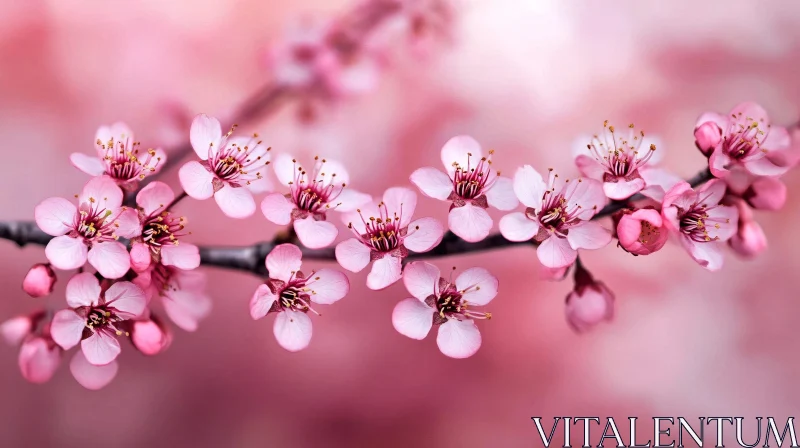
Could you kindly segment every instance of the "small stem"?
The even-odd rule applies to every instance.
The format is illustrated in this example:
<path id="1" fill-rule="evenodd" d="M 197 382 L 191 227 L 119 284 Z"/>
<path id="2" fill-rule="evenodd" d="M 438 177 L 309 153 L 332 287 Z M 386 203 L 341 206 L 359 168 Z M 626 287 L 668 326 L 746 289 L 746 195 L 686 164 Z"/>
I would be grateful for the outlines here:
<path id="1" fill-rule="evenodd" d="M 166 211 L 171 211 L 171 210 L 175 205 L 188 196 L 186 192 L 182 190 L 173 200 L 173 201 L 168 204 L 164 209 Z"/>

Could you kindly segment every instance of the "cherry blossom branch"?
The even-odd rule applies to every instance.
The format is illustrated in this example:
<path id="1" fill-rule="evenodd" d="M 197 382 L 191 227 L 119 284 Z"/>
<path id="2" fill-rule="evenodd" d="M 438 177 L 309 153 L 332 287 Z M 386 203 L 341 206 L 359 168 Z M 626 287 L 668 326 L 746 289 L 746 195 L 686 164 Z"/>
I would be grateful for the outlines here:
<path id="1" fill-rule="evenodd" d="M 267 275 L 263 260 L 282 239 L 277 237 L 275 242 L 263 242 L 243 247 L 200 247 L 201 264 L 249 272 L 258 275 Z M 443 238 L 441 243 L 428 252 L 410 254 L 408 260 L 424 259 L 501 249 L 514 246 L 533 245 L 532 241 L 514 242 L 505 239 L 499 234 L 493 234 L 481 241 L 474 243 L 466 242 L 449 231 Z M 22 247 L 28 244 L 46 245 L 53 237 L 41 231 L 33 221 L 11 221 L 9 222 L 0 222 L 0 238 L 11 241 Z M 625 201 L 613 201 L 598 212 L 593 218 L 595 220 L 610 216 L 616 212 L 628 207 L 630 203 L 645 199 L 643 195 L 638 194 Z M 314 250 L 303 248 L 303 255 L 306 259 L 335 261 L 334 249 L 330 248 Z M 695 188 L 712 179 L 711 172 L 707 168 L 687 181 Z M 174 203 L 182 197 L 179 195 Z"/>

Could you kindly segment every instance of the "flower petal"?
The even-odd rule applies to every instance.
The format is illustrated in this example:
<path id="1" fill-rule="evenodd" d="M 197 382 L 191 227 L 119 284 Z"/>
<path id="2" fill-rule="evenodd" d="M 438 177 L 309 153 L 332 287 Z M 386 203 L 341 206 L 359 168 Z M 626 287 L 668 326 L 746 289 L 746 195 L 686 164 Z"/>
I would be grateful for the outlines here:
<path id="1" fill-rule="evenodd" d="M 65 350 L 69 350 L 80 342 L 83 331 L 86 325 L 86 319 L 80 316 L 71 309 L 57 311 L 53 317 L 50 330 L 51 336 L 55 342 Z"/>
<path id="2" fill-rule="evenodd" d="M 690 256 L 700 265 L 711 271 L 716 271 L 722 268 L 723 262 L 723 251 L 724 243 L 718 241 L 702 242 L 694 241 L 684 235 L 680 240 L 685 249 L 689 252 Z"/>
<path id="3" fill-rule="evenodd" d="M 31 317 L 27 316 L 18 316 L 0 323 L 0 335 L 9 345 L 14 346 L 18 345 L 31 333 L 33 324 Z"/>
<path id="4" fill-rule="evenodd" d="M 564 190 L 564 197 L 568 199 L 568 204 L 579 206 L 587 212 L 581 215 L 581 219 L 588 219 L 588 216 L 592 216 L 606 204 L 607 198 L 603 190 L 603 184 L 599 181 L 593 179 L 583 178 L 579 178 L 568 182 Z M 590 215 L 589 210 L 594 210 Z"/>
<path id="5" fill-rule="evenodd" d="M 464 299 L 468 301 L 468 303 L 480 306 L 488 304 L 497 294 L 499 283 L 498 279 L 487 270 L 480 267 L 474 267 L 464 271 L 455 280 L 456 288 L 460 291 L 466 291 L 463 295 Z"/>
<path id="6" fill-rule="evenodd" d="M 250 216 L 256 211 L 256 205 L 252 194 L 247 188 L 234 188 L 228 184 L 214 194 L 215 200 L 223 213 L 231 218 L 242 219 Z"/>
<path id="7" fill-rule="evenodd" d="M 21 347 L 18 359 L 18 365 L 23 376 L 28 381 L 35 384 L 41 384 L 50 380 L 59 366 L 61 360 L 62 350 L 56 346 L 50 346 L 46 340 L 40 337 L 37 337 L 24 342 Z"/>
<path id="8" fill-rule="evenodd" d="M 123 208 L 113 221 L 114 229 L 115 227 L 114 235 L 124 238 L 134 238 L 140 236 L 142 232 L 142 225 L 139 219 L 139 215 L 137 211 L 131 208 Z"/>
<path id="9" fill-rule="evenodd" d="M 577 167 L 583 176 L 599 180 L 603 178 L 605 170 L 601 164 L 593 156 L 582 154 L 575 157 L 575 162 Z"/>
<path id="10" fill-rule="evenodd" d="M 278 313 L 275 321 L 273 329 L 276 339 L 280 346 L 289 351 L 294 352 L 304 349 L 309 345 L 312 335 L 312 323 L 310 318 L 305 313 L 287 310 Z"/>
<path id="11" fill-rule="evenodd" d="M 67 303 L 71 308 L 96 305 L 98 304 L 101 292 L 101 288 L 98 279 L 91 273 L 86 272 L 76 274 L 67 282 L 65 294 Z"/>
<path id="12" fill-rule="evenodd" d="M 435 265 L 425 262 L 411 262 L 404 268 L 403 277 L 404 284 L 409 292 L 420 301 L 424 302 L 426 298 L 437 293 L 438 284 L 441 276 L 440 271 Z"/>
<path id="13" fill-rule="evenodd" d="M 469 319 L 461 321 L 450 319 L 439 327 L 437 338 L 437 344 L 441 352 L 447 356 L 454 358 L 466 358 L 475 354 L 480 347 L 482 342 L 480 333 L 477 327 L 473 321 Z"/>
<path id="14" fill-rule="evenodd" d="M 339 233 L 335 225 L 327 221 L 317 221 L 312 216 L 302 219 L 296 219 L 294 222 L 294 228 L 300 242 L 306 247 L 312 249 L 317 249 L 326 247 L 333 243 Z"/>
<path id="15" fill-rule="evenodd" d="M 300 270 L 302 259 L 302 252 L 295 244 L 282 244 L 275 247 L 267 256 L 265 262 L 270 278 L 281 280 L 285 282 L 288 281 L 292 274 Z"/>
<path id="16" fill-rule="evenodd" d="M 148 245 L 141 243 L 132 243 L 130 253 L 131 260 L 130 261 L 131 267 L 136 273 L 141 273 L 148 269 L 152 260 L 151 253 Z"/>
<path id="17" fill-rule="evenodd" d="M 372 269 L 367 278 L 367 287 L 373 290 L 379 290 L 384 289 L 401 279 L 402 273 L 401 258 L 387 255 L 382 258 L 374 261 L 372 265 Z"/>
<path id="18" fill-rule="evenodd" d="M 129 319 L 140 316 L 145 310 L 147 303 L 146 297 L 144 291 L 133 283 L 124 281 L 115 283 L 109 287 L 104 296 L 107 306 L 113 307 L 120 318 Z"/>
<path id="19" fill-rule="evenodd" d="M 53 197 L 44 200 L 34 209 L 35 220 L 39 228 L 46 233 L 53 236 L 57 236 L 64 235 L 72 229 L 74 220 L 77 213 L 77 208 L 69 201 L 63 198 L 57 197 Z"/>
<path id="20" fill-rule="evenodd" d="M 344 268 L 352 272 L 359 272 L 365 268 L 370 262 L 370 249 L 356 238 L 352 238 L 337 244 L 335 251 L 336 261 Z"/>
<path id="21" fill-rule="evenodd" d="M 190 130 L 190 141 L 193 148 L 200 159 L 204 160 L 208 159 L 210 149 L 216 151 L 222 143 L 222 134 L 220 122 L 216 118 L 210 117 L 204 114 L 198 114 L 193 121 Z"/>
<path id="22" fill-rule="evenodd" d="M 745 162 L 744 165 L 747 170 L 751 173 L 758 176 L 779 176 L 786 173 L 792 166 L 779 166 L 775 164 L 767 157 L 762 157 L 755 160 Z"/>
<path id="23" fill-rule="evenodd" d="M 447 200 L 449 196 L 453 191 L 453 183 L 446 173 L 431 167 L 424 167 L 418 169 L 411 174 L 410 181 L 420 189 L 422 193 L 431 198 L 442 200 Z"/>
<path id="24" fill-rule="evenodd" d="M 441 161 L 449 174 L 455 171 L 454 163 L 466 169 L 467 165 L 474 166 L 482 158 L 482 150 L 480 144 L 474 138 L 464 135 L 460 135 L 452 138 L 446 142 L 441 151 Z"/>
<path id="25" fill-rule="evenodd" d="M 116 183 L 110 178 L 106 176 L 101 176 L 93 178 L 86 183 L 79 198 L 79 204 L 91 203 L 100 210 L 104 209 L 113 211 L 117 209 L 122 205 L 123 197 L 123 192 Z"/>
<path id="26" fill-rule="evenodd" d="M 288 186 L 295 182 L 297 174 L 296 172 L 297 164 L 293 158 L 293 157 L 287 154 L 278 154 L 272 162 L 273 169 L 278 180 L 283 186 Z"/>
<path id="27" fill-rule="evenodd" d="M 527 241 L 531 239 L 537 234 L 539 227 L 539 222 L 529 219 L 524 213 L 516 212 L 503 216 L 499 223 L 499 228 L 501 233 L 507 240 L 516 242 Z"/>
<path id="28" fill-rule="evenodd" d="M 125 247 L 122 243 L 115 241 L 96 243 L 88 253 L 88 262 L 104 277 L 110 279 L 115 279 L 120 278 L 125 275 L 130 268 L 130 256 Z"/>
<path id="29" fill-rule="evenodd" d="M 537 210 L 541 209 L 544 192 L 547 188 L 540 174 L 530 165 L 525 165 L 522 167 L 518 168 L 514 176 L 513 185 L 514 191 L 520 202 L 526 206 Z"/>
<path id="30" fill-rule="evenodd" d="M 277 193 L 271 193 L 264 197 L 261 203 L 261 210 L 265 217 L 271 222 L 278 225 L 288 225 L 292 220 L 292 212 L 295 208 L 295 204 L 288 199 L 284 195 Z"/>
<path id="31" fill-rule="evenodd" d="M 325 268 L 317 271 L 312 275 L 307 285 L 311 290 L 311 300 L 316 303 L 321 304 L 332 304 L 345 297 L 349 291 L 350 287 L 349 281 L 346 275 L 339 271 Z"/>
<path id="32" fill-rule="evenodd" d="M 427 252 L 440 243 L 444 234 L 444 229 L 441 223 L 433 218 L 427 217 L 416 220 L 409 224 L 408 229 L 408 233 L 402 242 L 407 249 L 417 252 Z"/>
<path id="33" fill-rule="evenodd" d="M 165 183 L 158 181 L 154 181 L 147 185 L 137 194 L 136 199 L 137 204 L 143 211 L 145 215 L 153 215 L 160 211 L 171 203 L 175 199 L 175 195 L 172 189 Z"/>
<path id="34" fill-rule="evenodd" d="M 394 327 L 399 333 L 412 339 L 421 340 L 425 338 L 430 331 L 432 326 L 434 310 L 415 298 L 407 298 L 398 303 L 395 307 L 392 314 L 392 323 Z"/>
<path id="35" fill-rule="evenodd" d="M 383 200 L 390 214 L 396 213 L 401 217 L 400 224 L 400 228 L 407 227 L 413 216 L 417 202 L 417 196 L 415 192 L 407 188 L 401 187 L 393 187 L 386 190 L 383 196 Z"/>
<path id="36" fill-rule="evenodd" d="M 45 254 L 48 260 L 58 269 L 67 270 L 77 269 L 85 264 L 87 259 L 87 247 L 81 239 L 64 235 L 53 238 L 47 245 L 45 249 Z"/>
<path id="37" fill-rule="evenodd" d="M 199 266 L 201 261 L 198 247 L 192 244 L 186 243 L 180 243 L 178 244 L 168 244 L 162 247 L 161 252 L 161 263 L 167 266 L 173 266 L 183 270 L 191 270 L 195 269 Z"/>
<path id="38" fill-rule="evenodd" d="M 83 172 L 92 176 L 100 176 L 104 174 L 105 170 L 105 166 L 103 162 L 100 158 L 91 156 L 81 153 L 72 153 L 70 156 L 70 160 L 73 165 L 74 166 Z"/>
<path id="39" fill-rule="evenodd" d="M 91 364 L 99 366 L 108 364 L 115 360 L 121 351 L 120 345 L 116 338 L 111 336 L 107 331 L 95 331 L 93 335 L 81 341 L 81 348 L 86 359 Z"/>
<path id="40" fill-rule="evenodd" d="M 492 227 L 493 221 L 485 209 L 468 203 L 463 206 L 451 209 L 448 215 L 448 226 L 456 235 L 468 242 L 475 242 L 483 240 L 489 233 Z"/>
<path id="41" fill-rule="evenodd" d="M 179 290 L 170 293 L 163 302 L 164 308 L 168 316 L 177 326 L 185 331 L 193 332 L 197 330 L 199 321 L 205 318 L 211 312 L 212 303 L 209 297 L 202 293 L 197 291 Z"/>
<path id="42" fill-rule="evenodd" d="M 203 200 L 210 198 L 214 195 L 214 190 L 213 183 L 214 175 L 208 171 L 204 165 L 197 161 L 190 161 L 183 165 L 179 171 L 179 177 L 181 185 L 187 194 L 194 199 Z"/>
<path id="43" fill-rule="evenodd" d="M 722 199 L 726 190 L 726 185 L 724 181 L 719 179 L 713 179 L 705 184 L 697 190 L 697 195 L 699 198 L 699 202 L 709 207 L 717 205 Z M 676 205 L 682 206 L 681 205 L 676 203 Z"/>
<path id="44" fill-rule="evenodd" d="M 586 221 L 574 227 L 570 228 L 567 237 L 570 246 L 574 249 L 586 249 L 593 250 L 602 248 L 609 244 L 612 238 L 611 233 L 596 222 L 589 221 Z"/>
<path id="45" fill-rule="evenodd" d="M 274 186 L 270 179 L 266 177 L 261 177 L 260 179 L 256 179 L 251 181 L 247 184 L 245 186 L 251 193 L 255 194 L 259 194 L 267 192 L 274 190 Z"/>
<path id="46" fill-rule="evenodd" d="M 603 182 L 603 191 L 608 198 L 615 200 L 621 200 L 626 199 L 642 190 L 645 186 L 645 181 L 641 178 L 637 178 L 630 181 L 626 181 L 621 179 L 617 182 Z"/>
<path id="47" fill-rule="evenodd" d="M 551 236 L 543 241 L 537 249 L 537 255 L 540 261 L 545 267 L 552 268 L 559 268 L 571 265 L 577 257 L 577 251 L 573 249 L 566 238 L 562 238 L 555 236 Z"/>
<path id="48" fill-rule="evenodd" d="M 99 390 L 111 383 L 118 371 L 118 363 L 114 361 L 102 366 L 94 365 L 88 362 L 82 351 L 78 350 L 75 354 L 70 363 L 70 370 L 73 376 L 78 383 L 85 388 L 91 390 Z"/>
<path id="49" fill-rule="evenodd" d="M 489 205 L 499 210 L 506 211 L 512 210 L 518 206 L 519 202 L 514 191 L 512 179 L 506 177 L 498 176 L 492 186 L 486 193 L 486 197 Z"/>
<path id="50" fill-rule="evenodd" d="M 256 290 L 251 299 L 250 304 L 250 315 L 255 321 L 267 315 L 273 304 L 277 300 L 278 296 L 272 293 L 267 284 L 261 284 Z"/>
<path id="51" fill-rule="evenodd" d="M 368 194 L 357 191 L 350 188 L 344 188 L 333 202 L 335 202 L 335 210 L 339 212 L 349 212 L 355 210 L 361 206 L 366 204 L 372 201 L 372 197 Z"/>

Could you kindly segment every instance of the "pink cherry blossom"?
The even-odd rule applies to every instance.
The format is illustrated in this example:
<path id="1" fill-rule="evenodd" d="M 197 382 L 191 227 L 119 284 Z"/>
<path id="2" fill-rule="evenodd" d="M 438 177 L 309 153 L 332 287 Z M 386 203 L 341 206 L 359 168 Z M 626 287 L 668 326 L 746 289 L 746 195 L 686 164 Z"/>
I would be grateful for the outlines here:
<path id="1" fill-rule="evenodd" d="M 213 197 L 224 214 L 233 218 L 245 218 L 252 215 L 256 209 L 253 193 L 260 193 L 271 190 L 271 186 L 264 175 L 269 159 L 270 148 L 264 148 L 256 133 L 251 137 L 232 137 L 233 129 L 223 136 L 219 120 L 201 113 L 193 120 L 190 132 L 191 145 L 201 161 L 189 161 L 179 171 L 180 182 L 187 194 L 194 199 L 203 200 Z"/>
<path id="2" fill-rule="evenodd" d="M 56 197 L 44 200 L 35 209 L 36 224 L 46 233 L 55 237 L 46 245 L 45 254 L 54 267 L 65 270 L 81 268 L 88 261 L 105 278 L 114 279 L 122 277 L 130 268 L 129 255 L 125 246 L 116 240 L 120 237 L 131 238 L 141 235 L 141 228 L 136 211 L 122 206 L 123 192 L 107 175 L 91 179 L 78 197 L 78 208 L 65 199 Z"/>
<path id="3" fill-rule="evenodd" d="M 437 344 L 441 352 L 447 356 L 455 358 L 467 358 L 476 353 L 481 344 L 481 336 L 474 320 L 491 318 L 491 314 L 474 310 L 473 306 L 485 306 L 496 296 L 498 289 L 498 280 L 485 269 L 477 267 L 462 272 L 455 280 L 442 278 L 438 267 L 426 262 L 414 262 L 406 266 L 403 278 L 404 284 L 413 297 L 403 300 L 395 306 L 392 316 L 393 327 L 400 333 L 410 338 L 420 340 L 425 338 L 433 326 L 438 327 Z"/>
<path id="4" fill-rule="evenodd" d="M 297 237 L 304 246 L 314 249 L 323 248 L 332 244 L 338 234 L 338 230 L 334 224 L 326 220 L 328 211 L 350 212 L 373 199 L 368 195 L 345 187 L 349 181 L 349 176 L 343 165 L 335 161 L 315 157 L 312 169 L 308 172 L 289 155 L 278 155 L 273 166 L 279 181 L 290 188 L 290 194 L 272 193 L 266 196 L 261 204 L 261 210 L 268 220 L 279 225 L 292 224 Z"/>
<path id="5" fill-rule="evenodd" d="M 749 205 L 758 210 L 765 210 L 776 211 L 781 209 L 785 204 L 787 196 L 787 187 L 782 181 L 776 178 L 768 177 L 761 177 L 754 180 L 744 192 L 741 197 L 746 200 Z"/>
<path id="6" fill-rule="evenodd" d="M 362 52 L 355 52 L 352 44 L 340 45 L 341 31 L 331 22 L 311 19 L 307 19 L 293 24 L 286 32 L 283 39 L 275 44 L 270 50 L 267 60 L 276 82 L 325 99 L 364 93 L 374 89 L 378 80 L 379 68 L 375 60 Z"/>
<path id="7" fill-rule="evenodd" d="M 319 315 L 311 304 L 330 305 L 342 299 L 349 291 L 349 281 L 343 273 L 327 268 L 305 274 L 300 270 L 302 262 L 302 251 L 294 244 L 283 244 L 275 247 L 267 256 L 265 261 L 269 276 L 268 280 L 258 287 L 250 302 L 250 315 L 255 320 L 260 319 L 272 312 L 277 313 L 273 329 L 277 341 L 284 349 L 294 352 L 304 349 L 309 345 L 312 335 L 312 323 L 308 315 L 309 311 Z"/>
<path id="8" fill-rule="evenodd" d="M 110 126 L 103 126 L 98 129 L 95 140 L 96 157 L 86 155 L 82 153 L 73 153 L 70 157 L 72 164 L 82 171 L 93 176 L 107 175 L 126 190 L 131 191 L 135 189 L 139 181 L 151 174 L 157 172 L 166 160 L 166 154 L 161 148 L 140 150 L 140 143 L 135 141 L 132 131 L 123 123 L 116 123 Z"/>
<path id="9" fill-rule="evenodd" d="M 532 239 L 539 243 L 537 254 L 540 261 L 544 266 L 551 268 L 560 268 L 571 265 L 576 259 L 578 249 L 598 249 L 607 245 L 611 240 L 611 233 L 598 224 L 590 220 L 607 201 L 601 183 L 593 179 L 579 178 L 573 180 L 561 181 L 556 173 L 550 170 L 547 183 L 543 181 L 542 176 L 529 165 L 517 169 L 514 179 L 514 190 L 518 198 L 527 208 L 524 213 L 520 212 L 511 213 L 502 218 L 499 225 L 502 236 L 511 241 L 526 241 Z"/>
<path id="10" fill-rule="evenodd" d="M 352 272 L 360 272 L 372 261 L 372 269 L 367 278 L 367 286 L 374 290 L 384 289 L 399 280 L 402 275 L 402 260 L 409 255 L 409 250 L 416 252 L 427 252 L 440 243 L 444 234 L 444 229 L 440 222 L 433 218 L 421 218 L 411 222 L 416 207 L 417 195 L 409 189 L 400 186 L 387 189 L 380 204 L 371 203 L 356 211 L 345 216 L 346 221 L 356 237 L 339 243 L 335 250 L 336 259 L 342 267 Z"/>
<path id="11" fill-rule="evenodd" d="M 57 279 L 55 273 L 49 264 L 39 263 L 30 268 L 23 281 L 23 290 L 30 296 L 35 298 L 44 297 L 52 293 L 55 283 Z"/>
<path id="12" fill-rule="evenodd" d="M 663 226 L 677 236 L 682 245 L 696 262 L 710 270 L 719 270 L 723 265 L 722 249 L 724 243 L 734 235 L 737 229 L 738 213 L 737 208 L 720 205 L 726 190 L 724 181 L 716 179 L 707 183 L 695 191 L 688 183 L 683 182 L 675 186 L 667 192 L 662 207 Z"/>
<path id="13" fill-rule="evenodd" d="M 211 299 L 206 293 L 206 275 L 196 270 L 188 271 L 171 266 L 166 266 L 160 263 L 155 263 L 148 269 L 139 273 L 137 277 L 133 279 L 133 283 L 142 288 L 150 301 L 154 296 L 160 298 L 168 317 L 179 327 L 185 331 L 193 332 L 197 330 L 199 323 L 209 315 L 212 307 Z"/>
<path id="14" fill-rule="evenodd" d="M 155 315 L 150 315 L 149 318 L 129 321 L 130 327 L 131 341 L 136 349 L 142 353 L 149 356 L 155 355 L 162 352 L 168 348 L 172 341 L 172 334 L 168 327 Z"/>
<path id="15" fill-rule="evenodd" d="M 734 252 L 744 258 L 752 258 L 766 250 L 768 245 L 766 236 L 761 227 L 754 219 L 752 212 L 744 200 L 731 196 L 727 196 L 723 199 L 723 203 L 736 207 L 738 211 L 738 227 L 736 233 L 728 240 L 728 244 Z M 773 178 L 762 178 L 765 180 Z"/>
<path id="16" fill-rule="evenodd" d="M 627 210 L 623 212 L 616 227 L 617 235 L 620 245 L 623 249 L 635 255 L 648 255 L 659 250 L 665 245 L 668 238 L 668 232 L 664 229 L 661 215 L 659 211 L 651 208 L 644 208 L 633 211 Z"/>
<path id="17" fill-rule="evenodd" d="M 477 141 L 468 136 L 458 136 L 450 139 L 442 148 L 441 157 L 447 173 L 431 167 L 420 168 L 410 175 L 410 180 L 427 196 L 437 199 L 451 202 L 448 218 L 449 228 L 459 237 L 470 242 L 476 242 L 484 239 L 490 232 L 493 222 L 486 210 L 490 206 L 505 211 L 513 210 L 519 203 L 514 194 L 512 180 L 491 169 L 493 151 L 489 151 L 488 156 L 484 156 L 481 147 Z"/>
<path id="18" fill-rule="evenodd" d="M 88 360 L 83 351 L 78 350 L 75 354 L 70 363 L 70 370 L 73 376 L 78 383 L 85 388 L 91 390 L 99 390 L 111 383 L 118 371 L 118 362 L 115 360 L 103 365 L 99 365 L 93 364 Z"/>
<path id="19" fill-rule="evenodd" d="M 603 182 L 603 190 L 610 199 L 621 200 L 626 199 L 644 189 L 647 184 L 646 171 L 652 169 L 655 162 L 656 146 L 653 140 L 648 142 L 643 131 L 636 132 L 633 124 L 629 125 L 627 132 L 618 133 L 614 126 L 605 121 L 602 134 L 594 136 L 581 153 L 576 156 L 576 163 L 583 175 Z"/>
<path id="20" fill-rule="evenodd" d="M 88 272 L 74 275 L 67 285 L 66 290 L 67 302 L 70 308 L 59 311 L 54 315 L 51 328 L 52 337 L 63 349 L 68 350 L 79 343 L 84 354 L 89 362 L 96 365 L 104 365 L 113 361 L 122 350 L 116 337 L 125 333 L 121 328 L 121 323 L 141 315 L 145 310 L 147 302 L 144 291 L 130 282 L 116 282 L 103 292 L 97 278 Z"/>
<path id="21" fill-rule="evenodd" d="M 579 262 L 576 267 L 575 278 L 575 286 L 566 299 L 565 313 L 567 321 L 572 329 L 579 334 L 587 331 L 604 321 L 612 321 L 614 314 L 614 304 L 615 298 L 613 294 L 603 283 L 595 281 L 586 269 Z"/>
<path id="22" fill-rule="evenodd" d="M 779 126 L 772 126 L 765 110 L 755 103 L 743 103 L 738 105 L 726 116 L 711 112 L 703 114 L 698 120 L 695 134 L 698 146 L 705 154 L 710 151 L 709 166 L 713 175 L 720 178 L 728 176 L 733 169 L 742 169 L 756 176 L 777 176 L 786 172 L 791 166 L 783 154 L 791 149 L 791 139 L 787 129 Z"/>
<path id="23" fill-rule="evenodd" d="M 63 351 L 50 337 L 37 335 L 28 338 L 23 342 L 19 352 L 18 365 L 23 377 L 28 381 L 35 384 L 40 384 L 49 381 L 55 373 L 60 364 Z"/>
<path id="24" fill-rule="evenodd" d="M 167 208 L 175 199 L 174 191 L 164 183 L 156 181 L 149 184 L 138 193 L 136 198 L 139 209 L 139 217 L 142 227 L 141 237 L 132 240 L 131 257 L 131 266 L 136 272 L 141 272 L 148 268 L 151 262 L 161 263 L 166 266 L 173 266 L 186 270 L 196 269 L 200 263 L 199 250 L 197 246 L 180 241 L 180 238 L 189 233 L 184 231 L 187 222 L 185 217 L 177 217 Z"/>
<path id="25" fill-rule="evenodd" d="M 42 323 L 46 315 L 45 311 L 37 311 L 30 314 L 15 317 L 0 323 L 0 335 L 6 342 L 9 346 L 16 346 L 22 343 L 23 340 L 30 335 L 35 333 Z"/>

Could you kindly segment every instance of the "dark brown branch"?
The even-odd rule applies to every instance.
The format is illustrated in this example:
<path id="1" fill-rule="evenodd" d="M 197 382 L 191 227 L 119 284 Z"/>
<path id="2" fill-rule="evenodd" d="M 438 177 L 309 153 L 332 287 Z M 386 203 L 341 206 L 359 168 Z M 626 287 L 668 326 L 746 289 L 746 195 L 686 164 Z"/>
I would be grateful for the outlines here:
<path id="1" fill-rule="evenodd" d="M 265 258 L 278 242 L 261 242 L 251 246 L 237 247 L 200 247 L 201 263 L 206 266 L 213 266 L 243 271 L 263 276 L 267 274 L 264 262 Z M 427 253 L 411 253 L 407 260 L 425 259 L 501 249 L 514 246 L 533 246 L 532 241 L 519 242 L 508 241 L 499 234 L 492 234 L 482 241 L 470 243 L 459 238 L 451 232 L 447 232 L 440 244 Z M 46 245 L 52 237 L 44 233 L 32 222 L 17 222 L 0 223 L 0 238 L 9 240 L 21 247 L 27 244 Z M 641 195 L 636 195 L 626 201 L 614 201 L 602 209 L 593 219 L 599 219 L 610 216 L 616 212 L 630 206 L 635 201 L 645 198 Z M 335 261 L 335 254 L 333 248 L 315 250 L 302 248 L 304 259 Z M 710 172 L 706 169 L 687 181 L 695 188 L 712 179 Z M 287 241 L 292 240 L 292 235 L 281 235 L 279 239 Z"/>

